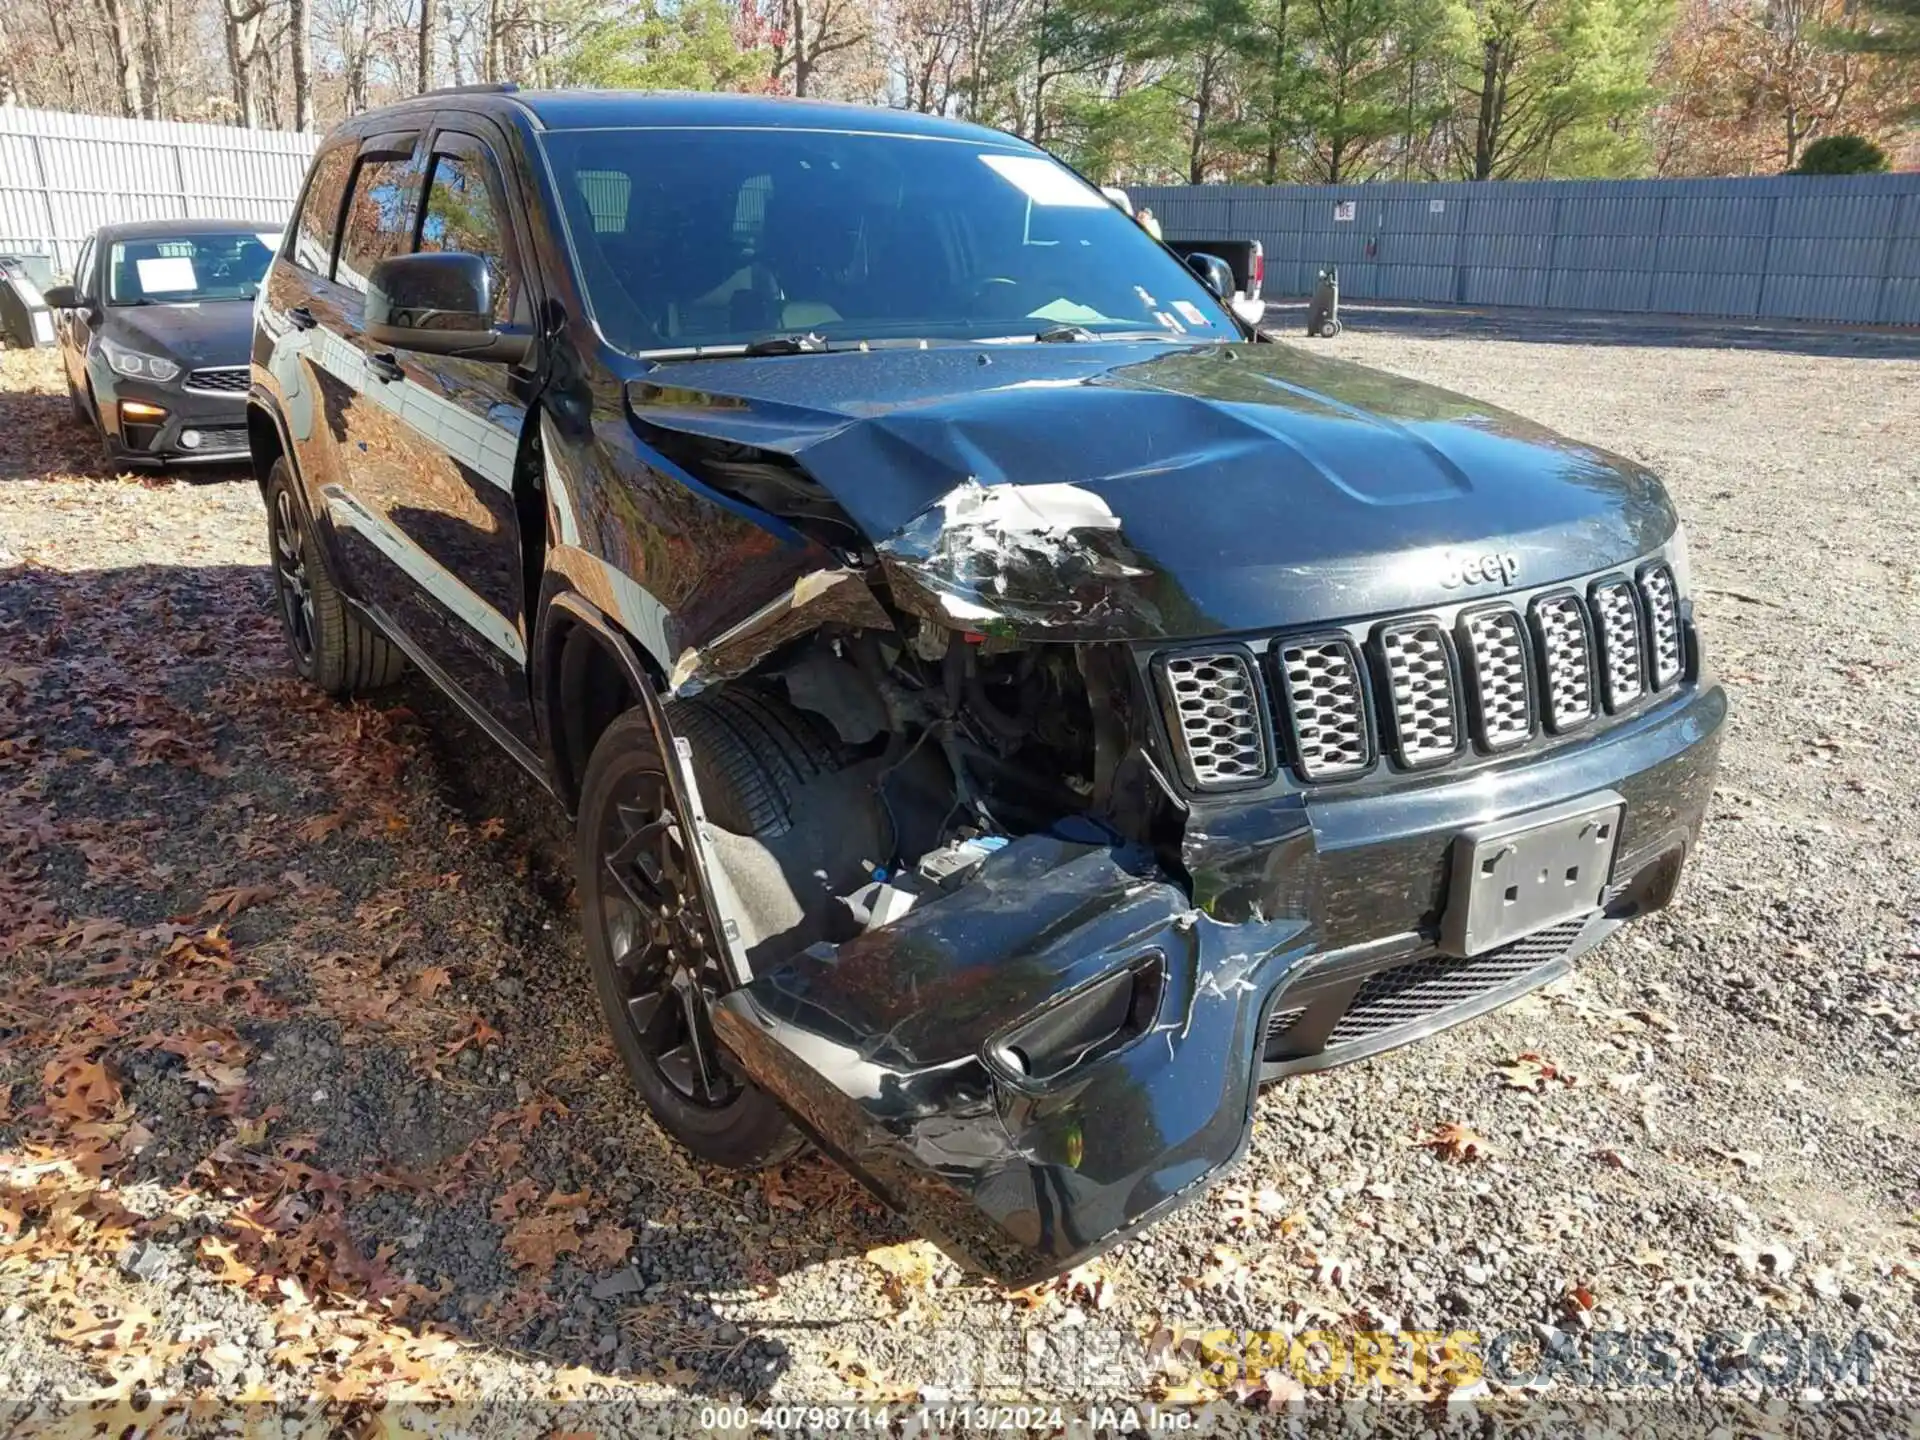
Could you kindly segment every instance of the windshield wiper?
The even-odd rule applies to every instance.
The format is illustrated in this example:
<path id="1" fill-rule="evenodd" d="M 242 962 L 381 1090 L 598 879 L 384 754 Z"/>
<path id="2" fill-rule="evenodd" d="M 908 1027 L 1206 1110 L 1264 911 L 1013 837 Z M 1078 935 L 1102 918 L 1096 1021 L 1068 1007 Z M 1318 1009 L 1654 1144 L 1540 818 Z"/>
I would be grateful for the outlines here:
<path id="1" fill-rule="evenodd" d="M 1034 338 L 1038 343 L 1072 343 L 1097 339 L 1096 333 L 1081 324 L 1064 324 L 1039 331 Z"/>
<path id="2" fill-rule="evenodd" d="M 773 335 L 749 342 L 742 347 L 741 354 L 750 357 L 824 353 L 829 349 L 827 341 L 816 333 L 811 332 L 801 335 Z"/>

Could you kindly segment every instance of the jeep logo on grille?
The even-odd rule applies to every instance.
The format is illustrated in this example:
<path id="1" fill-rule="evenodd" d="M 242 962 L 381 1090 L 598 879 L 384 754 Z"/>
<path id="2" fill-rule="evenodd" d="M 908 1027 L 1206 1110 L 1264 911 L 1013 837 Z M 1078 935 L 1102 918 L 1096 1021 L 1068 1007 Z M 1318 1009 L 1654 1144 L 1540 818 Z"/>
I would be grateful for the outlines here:
<path id="1" fill-rule="evenodd" d="M 1509 552 L 1491 552 L 1477 556 L 1462 557 L 1448 551 L 1444 556 L 1440 584 L 1447 589 L 1500 582 L 1510 587 L 1516 583 L 1518 575 L 1518 557 Z"/>

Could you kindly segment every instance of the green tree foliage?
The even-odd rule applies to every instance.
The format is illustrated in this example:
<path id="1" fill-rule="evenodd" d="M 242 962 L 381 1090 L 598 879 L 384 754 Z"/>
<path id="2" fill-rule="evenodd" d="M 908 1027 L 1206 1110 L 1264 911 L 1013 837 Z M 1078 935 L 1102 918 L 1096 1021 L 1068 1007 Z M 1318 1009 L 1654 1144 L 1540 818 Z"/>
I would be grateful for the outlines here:
<path id="1" fill-rule="evenodd" d="M 1855 14 L 1856 25 L 1836 32 L 1835 38 L 1842 47 L 1861 53 L 1882 55 L 1920 63 L 1920 0 L 1866 0 Z"/>
<path id="2" fill-rule="evenodd" d="M 1847 134 L 1823 138 L 1808 144 L 1793 173 L 1809 175 L 1841 175 L 1883 172 L 1889 168 L 1887 153 L 1879 146 L 1862 136 Z"/>
<path id="3" fill-rule="evenodd" d="M 645 0 L 641 5 L 621 5 L 585 18 L 575 40 L 556 66 L 562 84 L 596 87 L 710 91 L 764 88 L 771 62 L 768 50 L 738 45 L 734 32 L 733 13 L 722 0 Z"/>
<path id="4" fill-rule="evenodd" d="M 1671 0 L 1454 0 L 1451 28 L 1458 48 L 1458 86 L 1463 101 L 1449 131 L 1454 173 L 1473 179 L 1526 178 L 1549 175 L 1616 175 L 1633 173 L 1642 161 L 1642 120 L 1657 95 L 1650 82 L 1657 48 L 1671 18 Z"/>

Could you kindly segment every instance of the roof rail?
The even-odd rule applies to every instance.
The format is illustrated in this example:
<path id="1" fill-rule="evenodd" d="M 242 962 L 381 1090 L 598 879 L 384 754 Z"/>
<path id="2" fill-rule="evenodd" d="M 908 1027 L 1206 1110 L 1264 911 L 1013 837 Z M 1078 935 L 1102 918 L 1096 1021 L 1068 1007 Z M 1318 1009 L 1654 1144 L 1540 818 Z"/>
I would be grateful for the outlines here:
<path id="1" fill-rule="evenodd" d="M 506 82 L 486 82 L 435 88 L 430 91 L 423 91 L 417 98 L 424 98 L 440 95 L 479 94 L 516 94 L 521 89 L 516 82 Z"/>

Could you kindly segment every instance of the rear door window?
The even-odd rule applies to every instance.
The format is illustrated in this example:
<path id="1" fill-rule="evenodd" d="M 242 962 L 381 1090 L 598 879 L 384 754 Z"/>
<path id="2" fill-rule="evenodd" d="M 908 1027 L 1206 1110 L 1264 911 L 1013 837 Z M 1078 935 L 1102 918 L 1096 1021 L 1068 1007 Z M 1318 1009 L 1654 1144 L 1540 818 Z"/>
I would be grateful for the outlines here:
<path id="1" fill-rule="evenodd" d="M 376 262 L 409 251 L 420 172 L 411 156 L 397 157 L 389 153 L 363 155 L 356 168 L 342 223 L 334 275 L 335 281 L 357 292 L 365 293 L 367 275 Z"/>
<path id="2" fill-rule="evenodd" d="M 326 276 L 331 260 L 342 200 L 353 165 L 355 142 L 348 141 L 323 150 L 315 161 L 295 227 L 289 255 L 293 263 L 316 275 Z"/>

